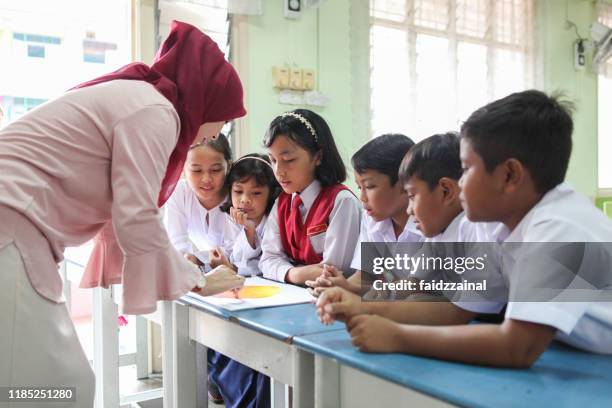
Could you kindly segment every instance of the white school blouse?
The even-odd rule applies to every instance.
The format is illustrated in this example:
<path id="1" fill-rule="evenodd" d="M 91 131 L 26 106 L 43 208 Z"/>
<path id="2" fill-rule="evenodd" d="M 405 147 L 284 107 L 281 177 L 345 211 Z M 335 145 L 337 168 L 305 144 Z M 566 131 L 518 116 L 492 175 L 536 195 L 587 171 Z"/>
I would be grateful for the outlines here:
<path id="1" fill-rule="evenodd" d="M 262 251 L 261 244 L 263 239 L 266 223 L 269 216 L 264 216 L 256 228 L 255 241 L 255 249 L 251 246 L 247 239 L 244 227 L 233 222 L 231 227 L 232 233 L 226 235 L 230 237 L 231 242 L 224 244 L 228 250 L 226 254 L 228 258 L 238 269 L 238 274 L 245 276 L 257 276 L 262 274 L 259 268 L 259 263 Z"/>
<path id="2" fill-rule="evenodd" d="M 548 192 L 525 216 L 511 233 L 504 225 L 498 228 L 492 236 L 499 242 L 612 242 L 612 221 L 608 218 L 585 197 L 577 193 L 568 185 L 563 183 Z M 612 353 L 612 302 L 572 302 L 566 301 L 530 302 L 515 302 L 510 301 L 507 306 L 505 318 L 513 319 L 547 325 L 558 329 L 556 339 L 588 351 L 602 353 Z M 507 285 L 506 290 L 511 294 L 519 279 L 522 270 L 513 267 L 520 258 L 514 259 L 511 254 L 504 250 L 504 259 L 501 272 Z M 464 309 L 482 313 L 498 313 L 502 308 L 504 303 L 486 302 L 461 302 L 456 304 Z M 550 274 L 550 281 L 554 280 L 558 271 L 552 268 L 540 270 L 539 282 L 547 282 L 546 273 Z M 612 256 L 608 255 L 608 259 L 604 260 L 602 273 L 611 274 Z"/>
<path id="3" fill-rule="evenodd" d="M 362 270 L 361 247 L 361 243 L 383 243 L 420 242 L 425 238 L 417 229 L 412 217 L 409 218 L 403 230 L 398 237 L 396 237 L 392 220 L 389 218 L 379 221 L 364 213 L 361 220 L 360 234 L 358 242 L 355 248 L 353 258 L 350 267 L 356 270 Z"/>
<path id="4" fill-rule="evenodd" d="M 322 262 L 335 266 L 341 270 L 346 271 L 350 266 L 355 246 L 359 237 L 361 213 L 361 206 L 355 196 L 350 191 L 344 190 L 338 193 L 335 200 L 334 207 L 329 216 L 329 224 L 326 232 L 310 237 L 310 241 L 315 251 L 322 254 Z M 262 245 L 262 254 L 259 267 L 264 277 L 284 282 L 286 274 L 290 268 L 296 266 L 284 251 L 280 236 L 277 206 L 277 199 L 270 213 L 266 225 Z M 302 202 L 300 209 L 303 221 L 307 216 L 308 212 L 321 190 L 321 183 L 315 179 L 300 195 Z"/>
<path id="5" fill-rule="evenodd" d="M 165 206 L 164 222 L 172 245 L 179 251 L 191 253 L 195 251 L 207 251 L 217 247 L 222 248 L 227 255 L 228 251 L 227 245 L 233 242 L 233 236 L 229 236 L 237 231 L 230 216 L 220 210 L 220 206 L 225 200 L 219 205 L 209 210 L 201 205 L 196 195 L 185 180 L 181 180 Z"/>

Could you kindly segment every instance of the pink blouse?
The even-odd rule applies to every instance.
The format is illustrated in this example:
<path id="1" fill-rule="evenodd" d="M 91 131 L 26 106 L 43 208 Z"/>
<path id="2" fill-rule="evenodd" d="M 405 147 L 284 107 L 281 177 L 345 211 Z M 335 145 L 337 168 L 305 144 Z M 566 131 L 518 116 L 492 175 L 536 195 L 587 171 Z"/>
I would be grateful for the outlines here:
<path id="1" fill-rule="evenodd" d="M 97 245 L 83 282 L 85 286 L 106 285 L 123 282 L 123 312 L 130 314 L 143 314 L 155 311 L 157 300 L 172 300 L 178 298 L 195 286 L 199 270 L 183 258 L 171 245 L 163 225 L 157 200 L 170 155 L 177 141 L 180 124 L 175 108 L 152 85 L 141 81 L 117 80 L 72 91 L 31 111 L 0 131 L 0 207 L 18 213 L 34 225 L 46 240 L 56 263 L 62 261 L 64 247 L 82 245 L 107 226 L 97 238 Z M 59 274 L 33 254 L 42 249 L 30 247 L 27 234 L 20 232 L 20 228 L 0 229 L 0 248 L 12 242 L 16 243 L 24 258 L 28 258 L 26 270 L 34 288 L 41 296 L 58 303 L 63 301 Z M 115 272 L 107 282 L 102 281 L 101 267 L 115 268 Z M 112 264 L 94 266 L 105 258 Z M 0 211 L 4 218 L 8 211 Z M 108 251 L 103 257 L 100 251 Z M 122 274 L 118 269 L 122 262 Z"/>

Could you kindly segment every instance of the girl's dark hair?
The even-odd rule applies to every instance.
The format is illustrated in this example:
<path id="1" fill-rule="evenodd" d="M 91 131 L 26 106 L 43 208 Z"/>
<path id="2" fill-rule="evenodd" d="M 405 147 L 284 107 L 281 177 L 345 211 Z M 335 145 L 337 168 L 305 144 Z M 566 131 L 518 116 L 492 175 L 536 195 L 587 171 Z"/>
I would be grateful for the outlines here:
<path id="1" fill-rule="evenodd" d="M 269 148 L 278 136 L 284 135 L 314 156 L 317 152 L 321 151 L 321 164 L 315 168 L 315 178 L 320 181 L 323 187 L 341 183 L 345 181 L 347 176 L 345 166 L 334 141 L 330 128 L 324 119 L 316 113 L 306 109 L 298 109 L 288 112 L 301 117 L 312 126 L 312 130 L 297 117 L 285 114 L 277 117 L 271 122 L 263 141 L 265 147 Z"/>
<path id="2" fill-rule="evenodd" d="M 225 189 L 230 192 L 228 199 L 219 209 L 227 214 L 232 206 L 231 191 L 232 184 L 236 182 L 244 182 L 252 178 L 254 179 L 257 185 L 269 187 L 269 195 L 265 214 L 268 215 L 276 199 L 281 192 L 281 188 L 275 177 L 272 167 L 268 164 L 263 163 L 260 159 L 264 160 L 270 164 L 269 158 L 261 154 L 254 153 L 245 155 L 239 159 L 232 165 L 228 174 L 225 180 Z M 259 159 L 249 159 L 249 157 L 255 157 Z"/>
<path id="3" fill-rule="evenodd" d="M 351 160 L 353 168 L 356 172 L 361 174 L 368 170 L 374 170 L 389 177 L 391 186 L 395 185 L 398 180 L 398 171 L 403 158 L 410 149 L 414 146 L 414 142 L 408 137 L 402 134 L 384 134 L 371 140 L 363 146 L 353 155 Z"/>
<path id="4" fill-rule="evenodd" d="M 225 160 L 230 164 L 232 159 L 232 151 L 229 142 L 227 138 L 223 133 L 219 133 L 218 137 L 214 139 L 210 138 L 201 143 L 191 146 L 189 150 L 191 150 L 197 147 L 204 146 L 209 147 L 218 152 L 222 154 Z"/>

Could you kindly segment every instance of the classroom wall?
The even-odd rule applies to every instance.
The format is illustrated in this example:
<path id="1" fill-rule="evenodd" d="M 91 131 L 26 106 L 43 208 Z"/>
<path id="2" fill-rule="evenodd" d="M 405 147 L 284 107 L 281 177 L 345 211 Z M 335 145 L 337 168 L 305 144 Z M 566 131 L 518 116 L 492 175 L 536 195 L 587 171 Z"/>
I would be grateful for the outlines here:
<path id="1" fill-rule="evenodd" d="M 283 17 L 282 0 L 262 0 L 263 16 L 233 16 L 233 60 L 245 85 L 245 101 L 249 115 L 238 122 L 239 137 L 236 152 L 240 154 L 263 150 L 261 142 L 268 124 L 277 114 L 296 107 L 278 103 L 278 92 L 272 88 L 271 70 L 273 65 L 296 64 L 302 68 L 314 68 L 317 76 L 317 89 L 331 98 L 329 105 L 323 108 L 312 108 L 328 121 L 347 165 L 353 152 L 370 138 L 369 114 L 369 0 L 327 0 L 318 8 L 306 9 L 296 21 Z M 597 196 L 597 77 L 590 69 L 590 62 L 585 71 L 576 71 L 573 64 L 573 46 L 576 36 L 574 29 L 566 27 L 566 18 L 575 23 L 582 37 L 588 36 L 589 26 L 596 18 L 595 2 L 588 0 L 536 0 L 537 49 L 540 67 L 540 80 L 538 86 L 547 92 L 561 90 L 576 104 L 574 146 L 567 179 L 577 190 L 591 197 Z M 153 0 L 138 0 L 144 9 L 141 24 L 143 41 L 141 59 L 146 61 L 151 55 L 152 43 L 143 40 L 152 33 L 151 21 Z"/>
<path id="2" fill-rule="evenodd" d="M 353 152 L 369 138 L 369 120 L 368 9 L 368 0 L 336 0 L 323 2 L 320 8 L 305 9 L 297 20 L 288 19 L 283 16 L 282 0 L 263 0 L 263 15 L 233 18 L 238 40 L 236 45 L 239 51 L 233 57 L 245 86 L 245 100 L 249 115 L 239 122 L 240 135 L 239 154 L 263 150 L 262 139 L 271 120 L 279 114 L 298 107 L 279 103 L 279 92 L 272 87 L 272 67 L 276 65 L 295 64 L 301 68 L 311 68 L 315 70 L 317 89 L 330 98 L 329 104 L 323 108 L 308 107 L 323 116 L 329 123 L 341 153 L 347 165 Z"/>
<path id="3" fill-rule="evenodd" d="M 318 89 L 332 98 L 329 106 L 316 110 L 329 121 L 347 164 L 351 154 L 369 138 L 369 57 L 368 52 L 369 24 L 367 0 L 337 0 L 324 2 L 320 9 L 307 9 L 298 20 L 285 19 L 282 13 L 281 0 L 263 0 L 263 15 L 244 18 L 239 23 L 242 35 L 247 37 L 248 53 L 241 63 L 241 72 L 247 80 L 246 89 L 246 101 L 249 111 L 242 133 L 247 135 L 248 144 L 240 148 L 242 152 L 259 150 L 267 124 L 275 115 L 292 107 L 278 103 L 278 92 L 271 87 L 271 67 L 278 64 L 295 63 L 304 68 L 315 68 L 318 76 Z M 595 2 L 584 0 L 536 0 L 536 19 L 537 39 L 541 77 L 538 85 L 547 92 L 562 91 L 576 104 L 574 146 L 567 179 L 577 190 L 591 197 L 597 196 L 597 79 L 588 66 L 585 71 L 576 71 L 573 62 L 573 44 L 576 39 L 575 31 L 566 27 L 566 18 L 574 22 L 582 36 L 588 36 L 590 24 L 596 19 Z"/>
<path id="4" fill-rule="evenodd" d="M 595 2 L 582 0 L 537 0 L 537 23 L 540 58 L 542 73 L 543 89 L 548 92 L 559 90 L 565 91 L 568 98 L 576 104 L 574 123 L 573 151 L 566 179 L 579 191 L 591 197 L 598 195 L 597 170 L 597 76 L 591 71 L 590 60 L 585 71 L 577 71 L 574 67 L 573 44 L 577 37 L 574 29 L 566 26 L 566 18 L 575 23 L 581 36 L 585 37 L 589 36 L 589 26 L 596 18 Z"/>

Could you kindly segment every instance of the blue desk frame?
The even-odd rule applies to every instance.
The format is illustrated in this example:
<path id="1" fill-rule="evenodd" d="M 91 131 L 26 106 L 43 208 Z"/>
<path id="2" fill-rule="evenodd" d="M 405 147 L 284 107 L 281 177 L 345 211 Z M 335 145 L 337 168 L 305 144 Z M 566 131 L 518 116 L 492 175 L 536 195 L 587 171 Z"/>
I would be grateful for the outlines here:
<path id="1" fill-rule="evenodd" d="M 302 336 L 294 339 L 295 345 L 315 354 L 315 371 L 326 376 L 325 381 L 315 380 L 315 406 L 346 407 L 373 406 L 402 406 L 408 403 L 441 406 L 455 405 L 474 407 L 514 407 L 521 406 L 556 407 L 612 407 L 612 357 L 582 352 L 555 342 L 530 369 L 508 369 L 484 367 L 398 354 L 371 354 L 359 352 L 352 346 L 349 335 L 345 330 Z"/>
<path id="2" fill-rule="evenodd" d="M 163 325 L 171 328 L 165 340 L 164 352 L 171 353 L 170 363 L 164 365 L 169 381 L 165 384 L 164 407 L 190 407 L 196 405 L 197 386 L 195 342 L 220 352 L 271 377 L 273 407 L 280 407 L 290 404 L 294 407 L 314 407 L 314 358 L 312 354 L 293 346 L 293 339 L 297 336 L 344 330 L 344 326 L 340 323 L 327 327 L 320 324 L 316 316 L 314 304 L 305 304 L 231 312 L 211 305 L 187 294 L 178 302 L 167 302 L 165 316 L 170 316 Z M 200 383 L 200 393 L 206 393 L 202 391 L 205 384 Z M 288 393 L 285 384 L 292 388 L 292 392 Z M 200 370 L 200 377 L 205 378 Z"/>
<path id="3" fill-rule="evenodd" d="M 324 326 L 318 322 L 313 304 L 307 304 L 232 312 L 217 308 L 187 295 L 179 302 L 173 302 L 175 331 L 182 334 L 175 336 L 174 355 L 178 376 L 174 376 L 174 386 L 179 397 L 172 406 L 188 407 L 196 405 L 192 398 L 195 393 L 194 353 L 189 351 L 195 341 L 213 348 L 294 388 L 293 407 L 331 407 L 418 406 L 514 407 L 518 406 L 561 407 L 612 407 L 612 357 L 586 353 L 555 343 L 540 358 L 532 368 L 525 370 L 480 367 L 407 355 L 361 353 L 353 347 L 343 324 Z M 274 407 L 284 405 L 280 395 L 273 392 Z"/>

